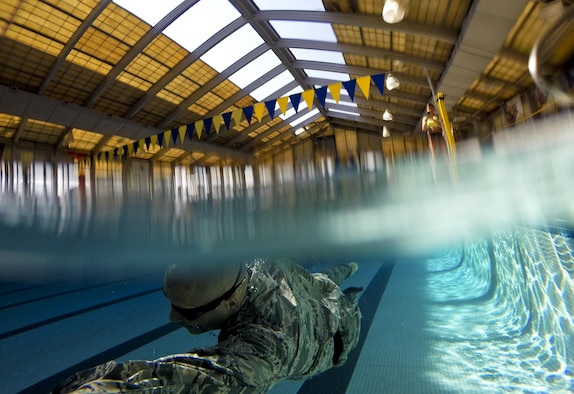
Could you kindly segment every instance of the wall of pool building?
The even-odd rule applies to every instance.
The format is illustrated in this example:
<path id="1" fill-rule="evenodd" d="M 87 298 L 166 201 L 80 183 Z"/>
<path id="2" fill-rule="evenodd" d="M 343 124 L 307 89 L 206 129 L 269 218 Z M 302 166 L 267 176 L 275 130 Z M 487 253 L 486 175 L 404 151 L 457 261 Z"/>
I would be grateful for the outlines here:
<path id="1" fill-rule="evenodd" d="M 152 359 L 216 342 L 214 333 L 193 336 L 167 321 L 168 304 L 160 290 L 165 263 L 192 256 L 199 264 L 260 256 L 290 256 L 313 271 L 340 261 L 358 260 L 361 269 L 345 285 L 365 287 L 360 302 L 363 315 L 360 343 L 345 365 L 305 382 L 283 382 L 270 391 L 274 393 L 441 393 L 570 392 L 574 390 L 574 198 L 571 119 L 562 117 L 495 134 L 492 150 L 458 162 L 454 173 L 448 160 L 436 162 L 433 173 L 426 157 L 389 164 L 376 158 L 381 167 L 317 171 L 313 178 L 270 181 L 254 169 L 223 168 L 213 171 L 148 164 L 49 162 L 2 162 L 0 185 L 0 384 L 4 393 L 48 393 L 54 385 L 75 372 L 109 360 Z"/>

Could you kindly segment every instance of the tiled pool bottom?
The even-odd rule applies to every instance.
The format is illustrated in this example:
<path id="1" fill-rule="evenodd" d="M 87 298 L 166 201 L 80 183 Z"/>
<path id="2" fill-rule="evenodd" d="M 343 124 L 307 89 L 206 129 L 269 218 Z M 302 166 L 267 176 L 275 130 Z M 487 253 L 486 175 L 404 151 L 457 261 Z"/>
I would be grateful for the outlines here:
<path id="1" fill-rule="evenodd" d="M 271 393 L 406 393 L 565 392 L 574 390 L 573 267 L 573 239 L 536 230 L 521 228 L 511 234 L 497 234 L 488 239 L 467 243 L 461 248 L 444 251 L 426 259 L 404 260 L 392 263 L 379 261 L 361 262 L 361 269 L 344 285 L 365 287 L 360 303 L 364 316 L 362 342 L 347 364 L 306 382 L 285 382 L 275 387 Z M 36 287 L 4 283 L 0 288 L 0 373 L 3 393 L 29 392 L 36 393 L 48 392 L 53 385 L 72 371 L 114 358 L 121 360 L 158 357 L 215 342 L 215 335 L 209 334 L 194 337 L 167 322 L 167 304 L 161 292 L 161 273 L 151 277 L 122 278 L 42 284 Z"/>

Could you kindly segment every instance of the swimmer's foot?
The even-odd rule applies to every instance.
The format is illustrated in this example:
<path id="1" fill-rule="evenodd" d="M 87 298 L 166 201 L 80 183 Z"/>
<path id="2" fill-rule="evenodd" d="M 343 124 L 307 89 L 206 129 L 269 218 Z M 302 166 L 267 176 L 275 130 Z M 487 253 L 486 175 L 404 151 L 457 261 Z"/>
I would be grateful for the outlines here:
<path id="1" fill-rule="evenodd" d="M 357 263 L 355 262 L 351 262 L 347 265 L 351 268 L 351 272 L 348 277 L 352 276 L 358 269 L 359 267 Z"/>

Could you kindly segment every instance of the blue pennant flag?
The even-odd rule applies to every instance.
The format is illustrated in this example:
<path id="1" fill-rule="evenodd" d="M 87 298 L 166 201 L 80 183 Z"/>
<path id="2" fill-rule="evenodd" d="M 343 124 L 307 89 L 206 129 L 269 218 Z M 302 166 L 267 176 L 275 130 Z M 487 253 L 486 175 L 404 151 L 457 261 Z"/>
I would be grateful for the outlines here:
<path id="1" fill-rule="evenodd" d="M 213 118 L 208 118 L 204 120 L 204 123 L 206 134 L 209 135 L 211 127 L 213 122 Z"/>
<path id="2" fill-rule="evenodd" d="M 385 73 L 380 73 L 382 74 L 378 74 L 371 77 L 372 80 L 375 84 L 379 91 L 380 91 L 381 95 L 384 95 L 384 89 L 385 77 Z"/>
<path id="3" fill-rule="evenodd" d="M 145 141 L 146 149 L 147 150 L 149 151 L 149 148 L 151 144 L 151 137 L 146 137 L 144 141 Z"/>
<path id="4" fill-rule="evenodd" d="M 298 109 L 301 98 L 301 93 L 297 93 L 289 96 L 293 107 L 296 113 L 297 111 L 298 113 Z"/>
<path id="5" fill-rule="evenodd" d="M 173 128 L 171 131 L 171 137 L 174 145 L 175 144 L 176 144 L 178 133 L 179 135 L 179 131 L 178 128 Z"/>
<path id="6" fill-rule="evenodd" d="M 352 101 L 354 102 L 354 97 L 356 84 L 356 80 L 350 80 L 348 81 L 342 82 L 343 85 L 347 91 Z"/>
<path id="7" fill-rule="evenodd" d="M 275 99 L 268 101 L 265 102 L 265 105 L 268 111 L 268 112 L 271 119 L 272 121 L 274 117 L 275 108 L 277 100 Z"/>
<path id="8" fill-rule="evenodd" d="M 315 88 L 315 94 L 318 99 L 323 107 L 325 106 L 326 97 L 327 91 L 327 87 L 325 86 L 326 87 Z"/>
<path id="9" fill-rule="evenodd" d="M 250 124 L 251 120 L 254 110 L 253 106 L 251 106 L 243 108 L 243 112 L 249 124 Z"/>
<path id="10" fill-rule="evenodd" d="M 139 148 L 139 141 L 136 140 L 133 144 L 133 149 L 135 154 L 136 152 L 136 155 Z"/>
<path id="11" fill-rule="evenodd" d="M 161 148 L 163 146 L 164 138 L 164 133 L 163 131 L 156 136 L 158 137 L 157 140 L 158 144 Z"/>
<path id="12" fill-rule="evenodd" d="M 194 124 L 188 124 L 186 128 L 186 133 L 190 141 L 192 138 L 194 130 Z"/>
<path id="13" fill-rule="evenodd" d="M 223 116 L 225 126 L 227 129 L 228 130 L 230 129 L 230 125 L 232 114 L 232 112 L 228 112 L 223 114 L 222 113 L 222 118 Z"/>

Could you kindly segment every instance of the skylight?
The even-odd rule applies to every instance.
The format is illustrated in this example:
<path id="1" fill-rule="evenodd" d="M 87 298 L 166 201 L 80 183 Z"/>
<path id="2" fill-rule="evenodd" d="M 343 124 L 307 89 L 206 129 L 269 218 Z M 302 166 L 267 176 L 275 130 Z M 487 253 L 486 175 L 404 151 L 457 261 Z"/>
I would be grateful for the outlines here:
<path id="1" fill-rule="evenodd" d="M 258 88 L 251 92 L 250 95 L 258 101 L 262 101 L 286 85 L 294 80 L 294 78 L 290 72 L 286 70 L 262 85 Z M 270 98 L 275 98 L 274 96 Z"/>
<path id="2" fill-rule="evenodd" d="M 269 50 L 229 77 L 230 80 L 242 89 L 244 88 L 267 72 L 281 63 L 280 59 L 274 54 L 272 50 Z"/>
<path id="3" fill-rule="evenodd" d="M 330 98 L 326 98 L 325 102 L 334 106 L 341 105 L 339 106 L 355 107 L 356 109 L 357 105 L 357 104 L 353 102 L 349 102 L 341 100 L 340 99 L 338 103 L 337 104 L 335 100 Z"/>
<path id="4" fill-rule="evenodd" d="M 193 6 L 173 23 L 164 30 L 164 34 L 168 36 L 186 49 L 191 52 L 196 49 L 208 39 L 240 16 L 236 8 L 231 5 L 228 0 L 201 0 Z M 159 1 L 155 0 L 159 3 L 164 0 Z M 144 8 L 140 6 L 137 8 Z"/>
<path id="5" fill-rule="evenodd" d="M 307 124 L 305 121 L 319 113 L 319 109 L 315 108 L 303 115 L 291 123 L 289 124 L 294 128 L 296 128 L 301 127 Z"/>
<path id="6" fill-rule="evenodd" d="M 254 2 L 260 10 L 297 10 L 320 11 L 325 11 L 322 0 L 290 0 L 286 1 L 270 0 L 254 0 Z"/>
<path id="7" fill-rule="evenodd" d="M 328 108 L 329 113 L 330 112 L 334 112 L 337 113 L 346 114 L 354 116 L 359 116 L 361 115 L 356 112 L 347 111 L 335 108 Z"/>
<path id="8" fill-rule="evenodd" d="M 306 49 L 302 48 L 290 48 L 290 50 L 294 56 L 298 60 L 305 60 L 325 62 L 340 64 L 345 64 L 344 58 L 341 52 L 332 51 L 324 50 Z"/>
<path id="9" fill-rule="evenodd" d="M 159 1 L 155 0 L 114 0 L 115 3 L 127 10 L 152 26 L 154 26 L 174 8 L 181 3 L 181 0 L 163 0 Z"/>
<path id="10" fill-rule="evenodd" d="M 304 70 L 309 77 L 313 78 L 317 78 L 331 80 L 335 82 L 338 81 L 344 81 L 349 80 L 349 76 L 348 74 L 333 72 L 319 70 L 309 69 L 304 69 Z"/>
<path id="11" fill-rule="evenodd" d="M 296 21 L 282 21 L 274 20 L 269 22 L 280 37 L 285 38 L 310 40 L 332 42 L 337 42 L 337 39 L 330 23 Z"/>
<path id="12" fill-rule="evenodd" d="M 251 51 L 265 42 L 258 33 L 248 24 L 247 24 L 232 34 L 208 51 L 208 52 L 200 58 L 220 73 Z"/>

